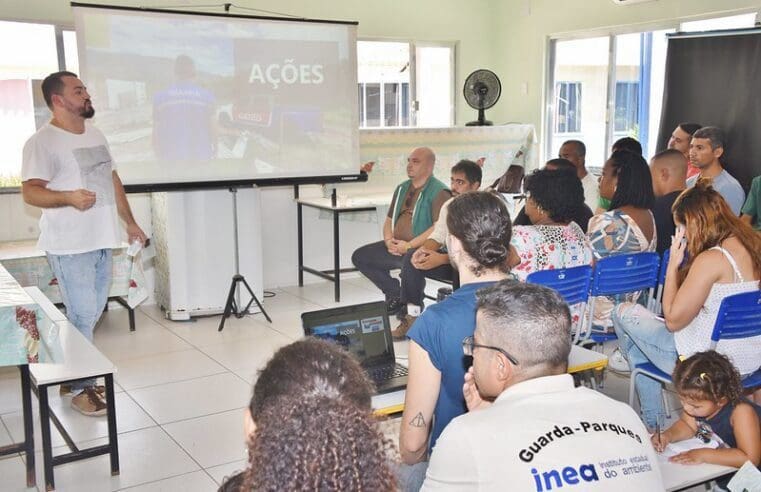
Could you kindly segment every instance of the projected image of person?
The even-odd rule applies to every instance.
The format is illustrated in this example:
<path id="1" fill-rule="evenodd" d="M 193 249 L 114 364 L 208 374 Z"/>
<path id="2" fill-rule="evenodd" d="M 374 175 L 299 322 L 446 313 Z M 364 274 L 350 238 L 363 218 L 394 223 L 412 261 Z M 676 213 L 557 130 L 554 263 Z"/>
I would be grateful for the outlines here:
<path id="1" fill-rule="evenodd" d="M 215 113 L 215 95 L 210 91 L 200 86 L 196 81 L 196 69 L 194 61 L 188 55 L 179 55 L 174 61 L 174 83 L 165 89 L 156 93 L 153 98 L 153 148 L 158 159 L 179 160 L 202 160 L 214 158 L 216 152 L 216 133 L 213 121 Z"/>

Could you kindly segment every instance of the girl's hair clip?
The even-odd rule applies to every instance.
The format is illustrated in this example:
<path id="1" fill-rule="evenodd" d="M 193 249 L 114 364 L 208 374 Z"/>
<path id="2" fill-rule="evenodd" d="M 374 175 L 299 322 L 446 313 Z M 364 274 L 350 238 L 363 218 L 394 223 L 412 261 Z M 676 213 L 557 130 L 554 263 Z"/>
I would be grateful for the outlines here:
<path id="1" fill-rule="evenodd" d="M 699 375 L 699 378 L 703 381 L 710 381 L 709 377 L 705 372 L 701 372 Z"/>

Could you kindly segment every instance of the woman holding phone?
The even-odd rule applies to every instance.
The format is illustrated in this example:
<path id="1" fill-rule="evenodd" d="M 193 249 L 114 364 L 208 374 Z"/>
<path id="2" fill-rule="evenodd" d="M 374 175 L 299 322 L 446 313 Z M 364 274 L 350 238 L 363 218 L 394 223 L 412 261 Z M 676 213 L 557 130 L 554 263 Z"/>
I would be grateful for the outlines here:
<path id="1" fill-rule="evenodd" d="M 631 368 L 640 363 L 651 362 L 664 372 L 671 374 L 679 357 L 687 357 L 710 348 L 712 332 L 721 302 L 726 296 L 759 289 L 761 274 L 761 236 L 734 214 L 720 194 L 711 187 L 710 180 L 700 178 L 694 187 L 683 192 L 674 203 L 672 210 L 677 229 L 672 241 L 663 294 L 663 318 L 659 318 L 639 304 L 621 303 L 613 312 L 613 324 L 619 339 L 620 347 Z M 749 339 L 720 341 L 715 350 L 728 356 L 741 375 L 751 374 L 761 366 L 761 336 Z M 655 429 L 662 412 L 659 382 L 641 375 L 635 382 L 640 400 L 643 420 L 650 429 Z"/>

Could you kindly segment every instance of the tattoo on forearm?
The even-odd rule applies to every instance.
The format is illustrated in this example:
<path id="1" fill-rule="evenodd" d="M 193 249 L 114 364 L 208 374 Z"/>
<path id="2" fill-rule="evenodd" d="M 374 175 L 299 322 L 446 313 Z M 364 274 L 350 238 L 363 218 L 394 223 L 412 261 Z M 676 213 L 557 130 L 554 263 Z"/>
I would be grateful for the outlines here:
<path id="1" fill-rule="evenodd" d="M 424 418 L 421 412 L 419 412 L 410 422 L 409 426 L 417 427 L 421 428 L 426 426 L 426 423 Z"/>

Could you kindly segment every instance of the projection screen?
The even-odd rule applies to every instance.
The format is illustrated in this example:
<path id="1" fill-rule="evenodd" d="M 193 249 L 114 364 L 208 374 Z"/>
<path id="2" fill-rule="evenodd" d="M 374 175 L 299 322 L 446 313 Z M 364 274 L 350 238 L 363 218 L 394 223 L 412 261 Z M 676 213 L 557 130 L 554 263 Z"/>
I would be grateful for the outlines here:
<path id="1" fill-rule="evenodd" d="M 96 112 L 94 123 L 106 136 L 124 185 L 147 185 L 156 190 L 167 184 L 191 185 L 195 188 L 239 181 L 261 182 L 356 174 L 359 166 L 356 47 L 356 22 L 298 20 L 109 7 L 72 3 L 78 42 L 80 76 L 89 90 Z"/>

